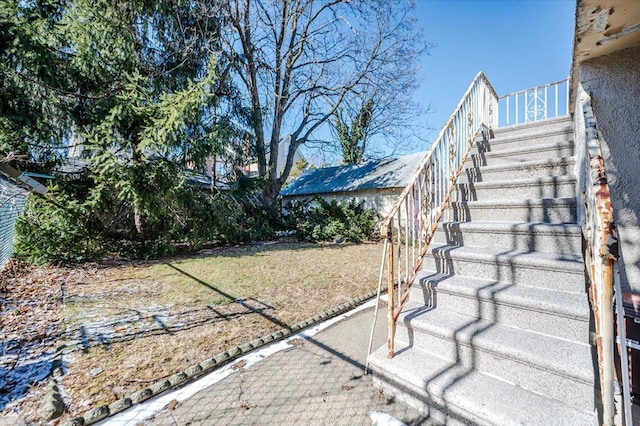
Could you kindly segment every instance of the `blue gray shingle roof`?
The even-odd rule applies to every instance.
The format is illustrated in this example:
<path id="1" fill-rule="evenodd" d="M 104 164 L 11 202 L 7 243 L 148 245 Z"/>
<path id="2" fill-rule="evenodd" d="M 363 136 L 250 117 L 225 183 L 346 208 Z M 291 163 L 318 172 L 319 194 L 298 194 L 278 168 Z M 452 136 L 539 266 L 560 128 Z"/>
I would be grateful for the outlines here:
<path id="1" fill-rule="evenodd" d="M 413 176 L 426 152 L 421 152 L 392 159 L 382 160 L 371 160 L 361 164 L 329 167 L 306 171 L 281 191 L 281 196 L 294 196 L 343 192 L 350 192 L 363 190 L 405 187 L 409 183 L 409 179 Z"/>

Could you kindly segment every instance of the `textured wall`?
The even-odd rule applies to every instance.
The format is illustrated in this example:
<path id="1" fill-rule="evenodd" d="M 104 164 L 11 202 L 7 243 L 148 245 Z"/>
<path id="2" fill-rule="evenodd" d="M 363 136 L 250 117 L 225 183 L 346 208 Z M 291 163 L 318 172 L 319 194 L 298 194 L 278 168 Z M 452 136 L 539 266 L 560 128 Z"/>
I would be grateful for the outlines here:
<path id="1" fill-rule="evenodd" d="M 354 199 L 356 202 L 365 201 L 365 208 L 369 209 L 373 209 L 377 211 L 381 218 L 385 217 L 393 207 L 400 194 L 404 188 L 389 188 L 387 189 L 365 190 L 345 193 L 325 194 L 319 194 L 317 195 L 327 201 L 336 200 L 339 202 L 347 202 Z M 285 206 L 290 202 L 306 200 L 314 196 L 287 196 L 283 197 L 283 202 Z"/>
<path id="2" fill-rule="evenodd" d="M 618 227 L 624 265 L 622 272 L 623 285 L 635 292 L 640 292 L 640 48 L 633 48 L 610 55 L 597 58 L 580 64 L 580 80 L 587 92 L 591 93 L 594 111 L 603 142 L 602 150 L 608 174 L 615 219 Z"/>

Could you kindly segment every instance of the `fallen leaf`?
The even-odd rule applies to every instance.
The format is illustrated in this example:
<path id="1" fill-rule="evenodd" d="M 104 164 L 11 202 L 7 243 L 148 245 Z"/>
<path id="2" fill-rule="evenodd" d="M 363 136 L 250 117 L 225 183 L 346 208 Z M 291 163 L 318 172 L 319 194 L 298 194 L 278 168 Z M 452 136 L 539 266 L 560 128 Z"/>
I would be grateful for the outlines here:
<path id="1" fill-rule="evenodd" d="M 247 364 L 245 360 L 242 360 L 238 362 L 231 367 L 232 369 L 237 371 L 237 370 L 241 369 L 247 365 L 245 364 Z"/>
<path id="2" fill-rule="evenodd" d="M 169 411 L 173 411 L 178 405 L 179 404 L 177 400 L 173 399 L 167 404 L 165 408 Z"/>

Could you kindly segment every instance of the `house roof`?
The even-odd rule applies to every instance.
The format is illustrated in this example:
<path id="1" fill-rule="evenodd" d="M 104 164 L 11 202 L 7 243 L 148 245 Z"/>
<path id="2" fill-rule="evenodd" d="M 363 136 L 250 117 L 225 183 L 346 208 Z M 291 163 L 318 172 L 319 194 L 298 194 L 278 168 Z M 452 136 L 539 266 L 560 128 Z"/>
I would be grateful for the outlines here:
<path id="1" fill-rule="evenodd" d="M 356 164 L 323 168 L 306 171 L 282 190 L 281 195 L 285 197 L 293 196 L 347 192 L 375 189 L 398 188 L 403 188 L 409 183 L 409 179 L 413 176 L 425 154 L 421 152 L 392 159 L 382 160 L 371 160 L 361 164 Z"/>

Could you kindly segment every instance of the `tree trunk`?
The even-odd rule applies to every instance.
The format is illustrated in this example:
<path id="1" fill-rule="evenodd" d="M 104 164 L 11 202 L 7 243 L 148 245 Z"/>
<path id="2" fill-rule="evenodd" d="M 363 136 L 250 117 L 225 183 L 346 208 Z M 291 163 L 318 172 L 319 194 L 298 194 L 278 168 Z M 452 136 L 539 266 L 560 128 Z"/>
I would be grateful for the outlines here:
<path id="1" fill-rule="evenodd" d="M 145 229 L 144 218 L 139 205 L 139 201 L 135 200 L 134 203 L 134 222 L 137 234 L 137 238 L 141 241 L 145 241 Z"/>
<path id="2" fill-rule="evenodd" d="M 263 194 L 262 201 L 264 206 L 272 206 L 277 199 L 280 190 L 282 185 L 277 180 L 270 180 L 267 186 L 263 190 Z"/>
<path id="3" fill-rule="evenodd" d="M 140 153 L 138 149 L 138 141 L 132 143 L 132 158 L 134 175 L 132 183 L 134 192 L 133 209 L 134 223 L 138 240 L 144 241 L 146 236 L 146 226 L 144 214 L 144 209 L 141 202 L 141 195 L 145 189 L 143 174 L 141 168 L 144 167 Z M 133 138 L 137 138 L 141 131 L 137 130 L 132 132 Z"/>

